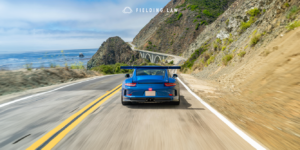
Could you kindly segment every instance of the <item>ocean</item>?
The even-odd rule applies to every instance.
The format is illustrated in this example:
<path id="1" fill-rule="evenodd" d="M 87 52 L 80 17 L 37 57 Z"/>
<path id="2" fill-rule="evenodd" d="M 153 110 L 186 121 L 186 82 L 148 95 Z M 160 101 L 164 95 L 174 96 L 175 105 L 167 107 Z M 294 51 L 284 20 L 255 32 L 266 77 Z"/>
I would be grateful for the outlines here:
<path id="1" fill-rule="evenodd" d="M 32 52 L 20 53 L 4 54 L 0 54 L 0 70 L 15 70 L 25 68 L 29 65 L 33 68 L 48 68 L 51 66 L 65 66 L 66 63 L 69 67 L 71 64 L 75 64 L 82 63 L 86 67 L 87 63 L 90 59 L 97 51 L 97 49 L 77 49 L 75 50 L 54 50 L 48 51 Z M 85 56 L 83 58 L 79 57 L 80 52 L 81 53 Z"/>

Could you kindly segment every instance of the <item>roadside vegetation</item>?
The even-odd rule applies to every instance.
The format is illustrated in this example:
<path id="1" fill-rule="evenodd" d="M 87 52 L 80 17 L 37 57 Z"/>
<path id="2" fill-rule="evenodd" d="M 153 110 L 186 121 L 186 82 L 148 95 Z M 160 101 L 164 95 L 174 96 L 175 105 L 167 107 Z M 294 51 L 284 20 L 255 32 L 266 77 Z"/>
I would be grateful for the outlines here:
<path id="1" fill-rule="evenodd" d="M 184 72 L 185 72 L 193 67 L 195 62 L 200 56 L 201 55 L 205 53 L 208 49 L 210 46 L 210 44 L 208 44 L 208 41 L 204 43 L 203 46 L 202 45 L 199 49 L 195 50 L 195 51 L 189 58 L 181 67 L 181 71 Z M 204 59 L 201 61 L 206 62 L 210 57 L 210 55 L 206 56 L 208 55 L 205 56 L 207 57 L 203 56 L 207 59 Z M 212 62 L 211 60 L 210 62 Z"/>
<path id="2" fill-rule="evenodd" d="M 245 56 L 246 52 L 244 51 L 240 51 L 238 54 L 238 56 L 243 57 Z"/>
<path id="3" fill-rule="evenodd" d="M 298 6 L 292 6 L 290 10 L 288 12 L 286 16 L 288 20 L 289 19 L 294 20 L 296 17 L 296 15 L 299 11 L 300 10 Z"/>
<path id="4" fill-rule="evenodd" d="M 229 55 L 225 55 L 222 59 L 223 64 L 224 64 L 226 67 L 228 63 L 232 60 L 233 56 L 232 54 L 227 54 Z"/>
<path id="5" fill-rule="evenodd" d="M 109 65 L 102 65 L 95 67 L 91 68 L 92 71 L 94 71 L 98 72 L 102 74 L 118 74 L 133 73 L 133 70 L 131 69 L 120 69 L 121 66 L 129 66 L 129 65 L 122 63 L 115 63 L 117 64 Z M 160 66 L 160 64 L 151 63 L 147 62 L 145 62 L 138 65 L 133 65 L 136 66 Z"/>
<path id="6" fill-rule="evenodd" d="M 28 63 L 30 64 L 25 64 L 25 66 L 24 67 L 29 71 L 33 70 L 32 69 L 32 63 Z"/>
<path id="7" fill-rule="evenodd" d="M 244 32 L 245 31 L 257 20 L 257 16 L 261 14 L 260 10 L 258 8 L 255 8 L 251 9 L 246 12 L 248 16 L 249 14 L 250 18 L 247 22 L 242 21 L 241 24 L 240 29 L 240 33 Z"/>
<path id="8" fill-rule="evenodd" d="M 293 30 L 296 29 L 294 28 L 300 27 L 300 21 L 298 20 L 292 22 L 286 26 L 287 30 L 290 30 L 288 31 Z"/>
<path id="9" fill-rule="evenodd" d="M 230 6 L 230 4 L 234 2 L 234 0 L 224 0 L 226 1 L 212 0 L 209 1 L 205 0 L 187 0 L 182 4 L 175 7 L 182 11 L 187 9 L 191 11 L 196 12 L 196 16 L 190 19 L 193 19 L 193 23 L 195 23 L 195 30 L 197 30 L 203 25 L 207 25 L 211 23 L 215 20 L 223 13 L 225 9 L 223 8 Z M 174 15 L 166 20 L 166 23 L 171 24 L 176 23 L 182 16 L 182 14 L 180 13 L 175 13 Z"/>

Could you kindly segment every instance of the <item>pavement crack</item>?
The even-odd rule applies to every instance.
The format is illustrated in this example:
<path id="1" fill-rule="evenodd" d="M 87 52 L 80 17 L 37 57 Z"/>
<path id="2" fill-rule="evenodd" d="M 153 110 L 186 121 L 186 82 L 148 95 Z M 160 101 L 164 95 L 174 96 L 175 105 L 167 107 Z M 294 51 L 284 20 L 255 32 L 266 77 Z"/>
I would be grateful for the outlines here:
<path id="1" fill-rule="evenodd" d="M 15 144 L 22 140 L 31 135 L 32 134 L 29 134 L 19 139 L 12 144 Z"/>

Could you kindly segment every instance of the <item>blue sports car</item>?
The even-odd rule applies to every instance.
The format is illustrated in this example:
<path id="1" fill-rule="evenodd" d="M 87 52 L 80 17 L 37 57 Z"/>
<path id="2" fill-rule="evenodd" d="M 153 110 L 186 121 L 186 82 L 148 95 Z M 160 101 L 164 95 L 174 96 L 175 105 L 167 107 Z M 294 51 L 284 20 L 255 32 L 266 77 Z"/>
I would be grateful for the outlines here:
<path id="1" fill-rule="evenodd" d="M 132 76 L 128 74 L 125 75 L 126 78 L 122 84 L 122 88 L 121 101 L 123 105 L 128 105 L 132 103 L 156 103 L 169 102 L 176 105 L 180 105 L 180 87 L 179 82 L 175 79 L 178 77 L 177 74 L 170 75 L 169 69 L 180 69 L 180 66 L 125 66 L 121 66 L 121 69 L 134 69 Z"/>

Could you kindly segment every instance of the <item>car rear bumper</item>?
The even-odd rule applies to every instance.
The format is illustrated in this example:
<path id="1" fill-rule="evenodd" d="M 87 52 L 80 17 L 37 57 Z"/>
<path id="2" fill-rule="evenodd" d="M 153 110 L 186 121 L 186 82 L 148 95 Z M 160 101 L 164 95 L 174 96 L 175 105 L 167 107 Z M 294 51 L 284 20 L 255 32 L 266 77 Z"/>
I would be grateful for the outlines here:
<path id="1" fill-rule="evenodd" d="M 124 95 L 123 100 L 125 102 L 130 102 L 145 103 L 154 102 L 158 103 L 169 102 L 179 102 L 179 96 L 169 97 L 125 97 Z"/>

